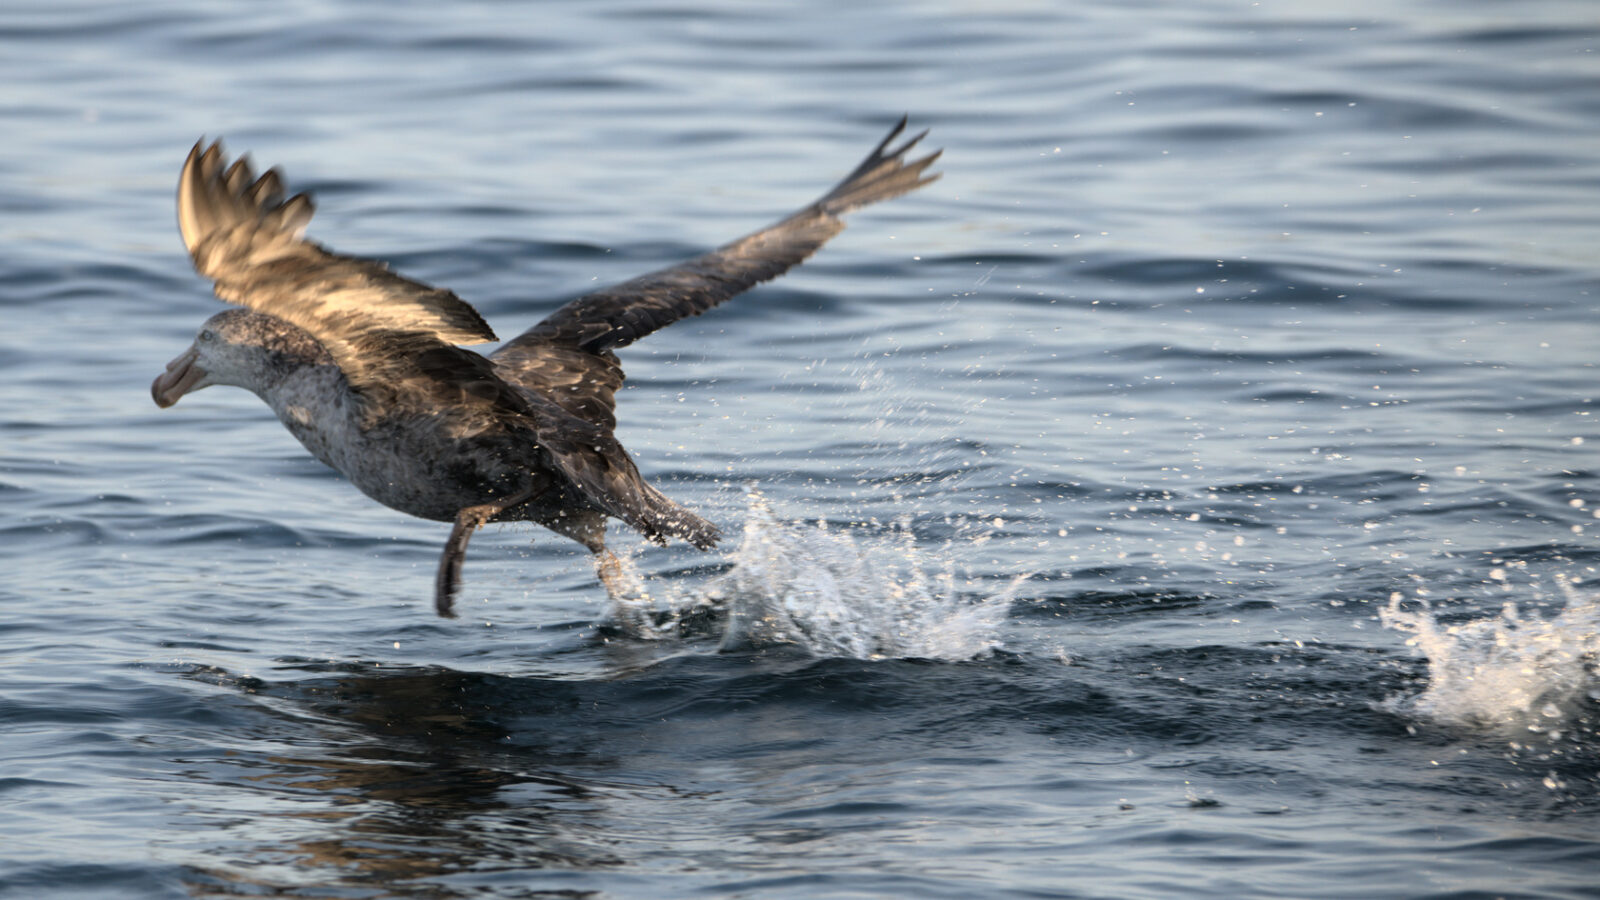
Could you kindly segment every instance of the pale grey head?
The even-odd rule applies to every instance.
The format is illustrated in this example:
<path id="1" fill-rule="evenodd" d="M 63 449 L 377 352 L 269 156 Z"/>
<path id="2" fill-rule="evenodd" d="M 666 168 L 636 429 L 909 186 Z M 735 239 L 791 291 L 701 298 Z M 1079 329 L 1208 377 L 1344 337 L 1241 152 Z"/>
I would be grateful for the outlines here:
<path id="1" fill-rule="evenodd" d="M 215 315 L 206 321 L 189 348 L 167 365 L 166 371 L 154 380 L 151 389 L 154 400 L 162 408 L 171 407 L 185 394 L 214 385 L 240 386 L 262 397 L 292 373 L 307 366 L 332 365 L 332 359 L 324 348 L 305 331 L 276 317 L 243 309 L 230 309 Z"/>

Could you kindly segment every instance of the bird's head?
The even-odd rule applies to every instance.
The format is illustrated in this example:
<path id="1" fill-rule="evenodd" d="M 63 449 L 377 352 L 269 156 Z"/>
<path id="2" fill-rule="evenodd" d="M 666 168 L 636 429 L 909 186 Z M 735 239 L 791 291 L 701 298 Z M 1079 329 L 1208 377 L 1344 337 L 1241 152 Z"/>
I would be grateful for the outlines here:
<path id="1" fill-rule="evenodd" d="M 166 366 L 166 370 L 153 381 L 151 391 L 155 403 L 162 408 L 170 407 L 186 394 L 213 385 L 241 386 L 261 396 L 293 369 L 326 358 L 325 352 L 304 332 L 275 317 L 240 309 L 230 309 L 214 316 L 205 322 L 190 347 Z"/>

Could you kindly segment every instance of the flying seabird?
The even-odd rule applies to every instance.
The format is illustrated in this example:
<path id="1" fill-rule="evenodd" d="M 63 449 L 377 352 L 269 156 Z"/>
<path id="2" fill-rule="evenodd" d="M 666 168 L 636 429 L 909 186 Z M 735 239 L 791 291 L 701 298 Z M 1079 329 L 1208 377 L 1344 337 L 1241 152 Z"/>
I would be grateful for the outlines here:
<path id="1" fill-rule="evenodd" d="M 940 153 L 906 159 L 925 131 L 890 149 L 907 125 L 903 118 L 857 168 L 821 198 L 775 224 L 687 261 L 575 299 L 487 356 L 459 346 L 499 340 L 477 311 L 454 294 L 395 274 L 381 261 L 336 254 L 302 236 L 315 207 L 304 192 L 287 198 L 276 167 L 257 178 L 246 155 L 230 165 L 219 142 L 195 144 L 182 169 L 176 203 L 181 234 L 198 273 L 212 280 L 219 299 L 240 306 L 211 316 L 190 346 L 152 384 L 153 399 L 163 409 L 204 386 L 231 385 L 254 391 L 317 459 L 339 471 L 368 496 L 398 511 L 453 524 L 437 570 L 434 605 L 440 616 L 450 616 L 465 552 L 474 529 L 491 521 L 532 521 L 588 547 L 608 592 L 620 591 L 620 565 L 604 544 L 606 518 L 618 518 L 657 544 L 676 538 L 707 550 L 721 537 L 715 525 L 665 497 L 645 481 L 615 436 L 614 395 L 625 377 L 613 351 L 687 316 L 697 315 L 802 262 L 842 229 L 843 213 L 920 188 L 939 176 L 925 173 Z"/>

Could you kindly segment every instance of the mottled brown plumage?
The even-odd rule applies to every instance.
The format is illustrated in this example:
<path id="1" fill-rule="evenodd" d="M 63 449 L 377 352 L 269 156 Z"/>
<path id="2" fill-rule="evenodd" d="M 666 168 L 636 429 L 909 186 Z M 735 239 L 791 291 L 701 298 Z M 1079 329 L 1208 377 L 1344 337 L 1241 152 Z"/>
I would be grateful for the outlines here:
<path id="1" fill-rule="evenodd" d="M 590 548 L 609 590 L 615 588 L 616 563 L 604 546 L 604 518 L 617 517 L 659 544 L 676 537 L 706 550 L 720 538 L 716 526 L 667 499 L 645 482 L 616 438 L 614 397 L 624 378 L 614 350 L 686 316 L 699 314 L 803 261 L 843 228 L 842 213 L 913 190 L 938 178 L 924 173 L 939 154 L 906 160 L 921 134 L 890 150 L 906 124 L 903 119 L 856 169 L 821 199 L 777 223 L 694 259 L 573 300 L 487 357 L 455 345 L 497 340 L 480 315 L 457 295 L 395 275 L 381 262 L 335 254 L 302 236 L 315 207 L 304 193 L 287 198 L 277 169 L 256 177 L 245 158 L 229 165 L 219 144 L 196 143 L 179 178 L 179 228 L 198 272 L 214 281 L 217 297 L 248 308 L 214 315 L 191 346 L 151 387 L 158 405 L 169 406 L 185 393 L 213 384 L 234 384 L 258 393 L 317 458 L 339 470 L 370 497 L 409 514 L 455 523 L 436 579 L 436 609 L 448 616 L 470 533 L 486 521 L 533 520 Z"/>

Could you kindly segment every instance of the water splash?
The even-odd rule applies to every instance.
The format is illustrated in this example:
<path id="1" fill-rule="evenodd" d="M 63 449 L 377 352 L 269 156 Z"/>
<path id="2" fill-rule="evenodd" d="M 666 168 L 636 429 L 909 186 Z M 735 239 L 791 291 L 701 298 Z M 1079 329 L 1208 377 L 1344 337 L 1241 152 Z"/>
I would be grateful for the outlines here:
<path id="1" fill-rule="evenodd" d="M 675 596 L 649 592 L 635 573 L 633 596 L 613 599 L 610 619 L 629 636 L 639 639 L 668 639 L 715 622 L 721 650 L 738 650 L 792 644 L 820 657 L 971 659 L 1001 647 L 1000 627 L 1026 575 L 1015 578 L 1000 592 L 975 600 L 963 593 L 966 582 L 956 574 L 953 553 L 930 554 L 918 548 L 909 526 L 903 523 L 887 535 L 861 538 L 825 525 L 780 521 L 762 495 L 752 490 L 741 544 L 733 555 L 734 568 L 691 593 Z"/>
<path id="2" fill-rule="evenodd" d="M 1566 608 L 1551 616 L 1524 616 L 1515 603 L 1507 603 L 1499 615 L 1455 625 L 1442 624 L 1425 601 L 1416 612 L 1400 609 L 1400 594 L 1392 595 L 1388 607 L 1379 612 L 1384 627 L 1412 635 L 1406 642 L 1427 657 L 1430 683 L 1422 695 L 1390 701 L 1389 706 L 1397 711 L 1456 725 L 1524 728 L 1558 737 L 1586 700 L 1600 699 L 1600 597 L 1584 597 L 1563 580 Z"/>

